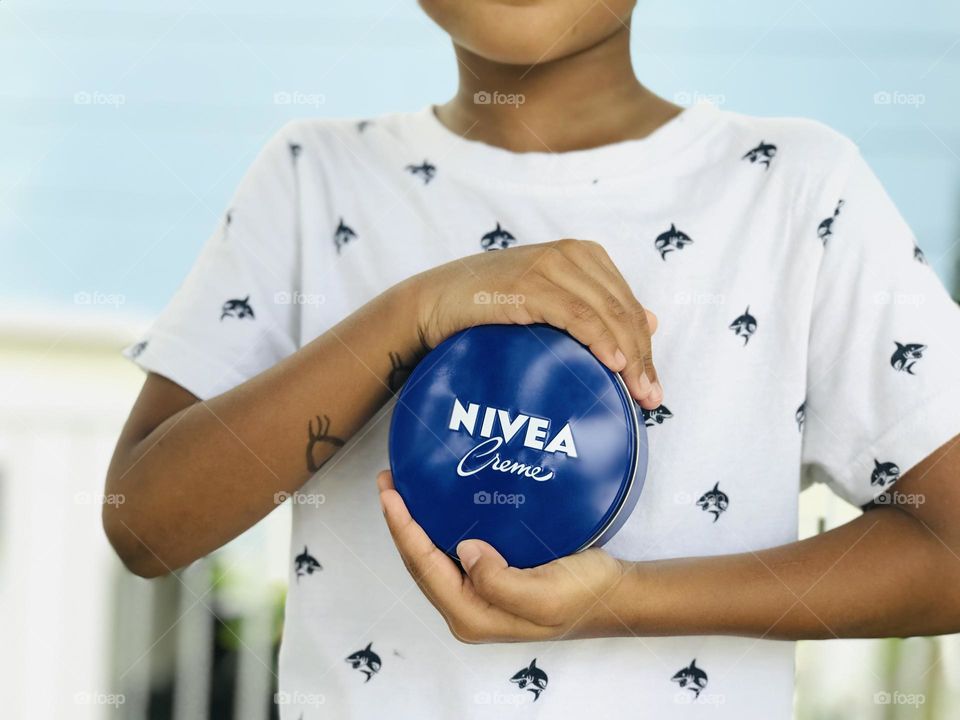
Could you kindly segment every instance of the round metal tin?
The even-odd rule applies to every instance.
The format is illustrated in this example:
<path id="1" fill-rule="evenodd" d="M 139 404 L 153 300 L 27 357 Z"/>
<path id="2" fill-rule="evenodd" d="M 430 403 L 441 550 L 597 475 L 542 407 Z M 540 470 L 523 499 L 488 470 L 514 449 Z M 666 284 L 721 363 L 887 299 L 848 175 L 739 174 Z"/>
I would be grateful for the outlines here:
<path id="1" fill-rule="evenodd" d="M 411 513 L 437 546 L 453 557 L 459 540 L 473 538 L 484 539 L 499 550 L 513 567 L 532 567 L 609 540 L 625 524 L 642 490 L 647 468 L 647 433 L 622 379 L 599 362 L 588 349 L 562 331 L 546 325 L 486 325 L 467 329 L 448 338 L 421 360 L 398 395 L 390 429 L 389 452 L 395 486 Z"/>

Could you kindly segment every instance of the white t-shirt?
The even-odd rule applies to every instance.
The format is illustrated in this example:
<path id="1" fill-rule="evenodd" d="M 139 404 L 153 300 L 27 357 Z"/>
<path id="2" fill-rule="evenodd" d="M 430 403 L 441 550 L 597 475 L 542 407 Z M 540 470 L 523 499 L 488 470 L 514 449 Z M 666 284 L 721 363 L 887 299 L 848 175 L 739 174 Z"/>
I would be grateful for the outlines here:
<path id="1" fill-rule="evenodd" d="M 204 400 L 228 390 L 294 352 L 389 286 L 419 271 L 480 250 L 573 237 L 601 241 L 641 301 L 661 319 L 653 350 L 665 390 L 664 407 L 645 414 L 650 446 L 649 472 L 637 509 L 607 549 L 617 557 L 638 560 L 737 553 L 796 541 L 799 491 L 805 482 L 824 481 L 845 499 L 862 506 L 892 486 L 896 478 L 960 431 L 960 388 L 955 369 L 960 343 L 960 313 L 917 248 L 913 236 L 852 142 L 814 121 L 746 117 L 703 105 L 690 108 L 649 137 L 586 151 L 518 154 L 462 138 L 443 127 L 429 109 L 366 121 L 306 120 L 289 124 L 268 144 L 249 171 L 194 269 L 143 341 L 127 351 L 143 368 L 166 376 Z M 371 420 L 302 490 L 325 495 L 325 503 L 294 506 L 289 591 L 280 663 L 280 691 L 295 701 L 280 708 L 284 718 L 534 718 L 635 717 L 779 720 L 793 715 L 794 643 L 729 637 L 624 638 L 468 646 L 457 641 L 408 576 L 385 528 L 373 480 L 387 465 L 388 410 Z"/>

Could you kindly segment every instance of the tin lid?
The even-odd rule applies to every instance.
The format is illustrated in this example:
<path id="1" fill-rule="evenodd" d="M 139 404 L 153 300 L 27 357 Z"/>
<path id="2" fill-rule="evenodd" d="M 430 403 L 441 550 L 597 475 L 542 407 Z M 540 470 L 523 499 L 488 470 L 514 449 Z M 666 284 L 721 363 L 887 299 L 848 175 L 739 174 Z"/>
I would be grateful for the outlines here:
<path id="1" fill-rule="evenodd" d="M 532 567 L 609 539 L 630 513 L 643 484 L 647 460 L 646 432 L 622 379 L 599 362 L 588 349 L 567 334 L 550 326 L 486 325 L 463 330 L 440 344 L 419 363 L 399 394 L 393 414 L 389 443 L 394 483 L 413 516 L 438 547 L 454 557 L 457 543 L 466 538 L 480 538 L 494 545 L 514 567 Z"/>

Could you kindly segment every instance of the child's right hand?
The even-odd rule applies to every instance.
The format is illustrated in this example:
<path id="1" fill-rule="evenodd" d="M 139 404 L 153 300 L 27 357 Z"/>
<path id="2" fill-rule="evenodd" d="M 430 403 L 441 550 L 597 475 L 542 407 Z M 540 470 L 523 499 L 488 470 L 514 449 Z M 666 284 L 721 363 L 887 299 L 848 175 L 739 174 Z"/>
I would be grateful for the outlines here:
<path id="1" fill-rule="evenodd" d="M 588 347 L 610 369 L 621 374 L 632 396 L 646 409 L 656 408 L 662 401 L 663 393 L 652 358 L 651 337 L 657 326 L 656 315 L 642 307 L 602 246 L 596 242 L 566 239 L 557 241 L 477 254 L 436 267 L 411 279 L 416 287 L 418 329 L 422 343 L 430 349 L 457 331 L 477 325 L 546 323 L 564 330 Z"/>

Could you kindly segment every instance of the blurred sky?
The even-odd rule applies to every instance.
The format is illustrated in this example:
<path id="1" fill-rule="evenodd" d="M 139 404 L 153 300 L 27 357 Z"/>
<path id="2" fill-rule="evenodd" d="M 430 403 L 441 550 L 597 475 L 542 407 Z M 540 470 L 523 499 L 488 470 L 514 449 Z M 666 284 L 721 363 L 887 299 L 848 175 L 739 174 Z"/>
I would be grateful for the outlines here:
<path id="1" fill-rule="evenodd" d="M 106 310 L 146 317 L 156 313 L 174 291 L 212 230 L 242 173 L 265 140 L 287 119 L 308 115 L 361 116 L 418 108 L 450 97 L 455 85 L 455 67 L 448 41 L 411 0 L 289 1 L 264 5 L 243 0 L 168 0 L 163 4 L 109 0 L 4 0 L 0 6 L 0 296 L 5 312 L 21 307 L 76 311 L 76 293 L 99 293 Z M 909 4 L 819 0 L 640 0 L 634 19 L 634 56 L 641 80 L 666 97 L 682 101 L 709 95 L 726 109 L 764 115 L 797 115 L 817 118 L 855 139 L 908 219 L 935 269 L 953 285 L 960 233 L 960 3 L 928 0 Z M 283 104 L 284 93 L 296 93 L 305 104 Z"/>

